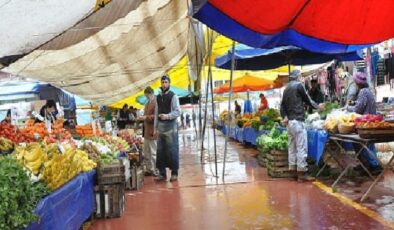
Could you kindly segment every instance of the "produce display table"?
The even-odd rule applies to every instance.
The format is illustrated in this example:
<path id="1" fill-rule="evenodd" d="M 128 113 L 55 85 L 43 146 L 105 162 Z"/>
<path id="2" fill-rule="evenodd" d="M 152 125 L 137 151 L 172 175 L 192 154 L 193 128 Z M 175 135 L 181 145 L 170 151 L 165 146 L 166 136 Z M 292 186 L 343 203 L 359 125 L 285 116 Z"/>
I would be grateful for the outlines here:
<path id="1" fill-rule="evenodd" d="M 243 129 L 242 138 L 244 143 L 248 143 L 253 145 L 256 146 L 256 140 L 259 136 L 267 133 L 267 131 L 257 131 L 253 128 L 245 128 Z"/>
<path id="2" fill-rule="evenodd" d="M 394 141 L 394 136 L 387 136 L 382 138 L 370 139 L 361 138 L 358 134 L 331 134 L 328 138 L 339 146 L 343 150 L 342 142 L 348 142 L 360 144 L 362 148 L 355 154 L 353 154 L 353 157 L 368 174 L 374 180 L 368 189 L 362 197 L 360 202 L 364 201 L 370 192 L 379 180 L 383 175 L 385 170 L 387 170 L 389 166 L 394 159 L 394 154 L 391 158 L 387 164 L 383 164 L 377 157 L 368 147 L 369 144 L 382 143 L 390 142 Z M 379 164 L 383 169 L 381 173 L 376 177 L 374 178 L 369 170 L 357 159 L 360 154 L 364 150 L 372 157 L 377 160 Z M 332 188 L 335 188 L 336 185 L 345 174 L 349 170 L 352 165 L 348 164 L 343 170 L 339 176 L 336 180 L 332 185 Z M 318 173 L 317 176 L 321 173 L 327 164 L 325 164 Z"/>
<path id="3" fill-rule="evenodd" d="M 96 172 L 95 170 L 79 175 L 40 201 L 35 209 L 35 213 L 39 216 L 40 222 L 31 224 L 25 229 L 30 230 L 51 230 L 55 229 L 59 230 L 74 229 L 79 229 L 83 222 L 89 218 L 93 212 L 95 207 L 94 186 L 94 180 Z"/>

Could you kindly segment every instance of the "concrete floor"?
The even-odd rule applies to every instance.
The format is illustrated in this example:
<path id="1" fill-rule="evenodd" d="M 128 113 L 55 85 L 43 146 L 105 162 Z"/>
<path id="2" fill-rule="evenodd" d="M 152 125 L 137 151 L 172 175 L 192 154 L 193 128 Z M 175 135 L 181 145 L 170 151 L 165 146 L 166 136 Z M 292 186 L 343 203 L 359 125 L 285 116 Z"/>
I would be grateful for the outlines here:
<path id="1" fill-rule="evenodd" d="M 151 229 L 191 230 L 196 229 L 314 229 L 393 229 L 393 222 L 388 221 L 377 213 L 362 206 L 358 207 L 352 203 L 346 202 L 327 192 L 315 183 L 299 183 L 290 179 L 273 179 L 268 176 L 265 169 L 258 165 L 253 155 L 258 153 L 254 148 L 247 148 L 235 142 L 229 142 L 224 181 L 222 177 L 224 142 L 223 136 L 218 136 L 218 171 L 219 177 L 215 177 L 215 167 L 213 153 L 212 135 L 204 141 L 205 148 L 209 146 L 212 150 L 204 152 L 203 164 L 200 163 L 200 144 L 193 140 L 192 131 L 182 131 L 180 138 L 180 176 L 178 182 L 155 182 L 152 177 L 145 177 L 145 186 L 139 191 L 128 191 L 126 195 L 126 206 L 124 214 L 121 218 L 103 220 L 96 220 L 90 229 L 96 230 Z"/>

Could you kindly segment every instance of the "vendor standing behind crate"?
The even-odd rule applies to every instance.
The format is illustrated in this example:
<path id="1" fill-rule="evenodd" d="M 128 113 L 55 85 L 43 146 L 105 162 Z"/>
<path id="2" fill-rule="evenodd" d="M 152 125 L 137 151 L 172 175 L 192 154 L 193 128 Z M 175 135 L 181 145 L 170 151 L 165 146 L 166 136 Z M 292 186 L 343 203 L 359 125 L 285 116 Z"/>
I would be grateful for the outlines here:
<path id="1" fill-rule="evenodd" d="M 318 108 L 322 110 L 325 106 L 323 104 L 317 105 L 309 96 L 302 82 L 302 76 L 300 70 L 295 70 L 290 73 L 290 81 L 283 93 L 280 112 L 284 122 L 287 126 L 289 147 L 288 148 L 288 153 L 289 171 L 297 171 L 298 177 L 298 181 L 312 180 L 312 178 L 307 175 L 307 162 L 306 162 L 308 146 L 307 139 L 307 132 L 304 123 L 305 117 L 304 119 L 305 114 L 304 103 L 307 105 L 317 109 Z"/>
<path id="2" fill-rule="evenodd" d="M 157 135 L 155 134 L 154 127 L 156 100 L 153 89 L 149 86 L 143 91 L 148 101 L 145 106 L 144 111 L 144 115 L 138 117 L 138 120 L 144 122 L 144 145 L 143 152 L 147 169 L 144 175 L 149 176 L 156 175 L 156 162 L 157 140 Z"/>
<path id="3" fill-rule="evenodd" d="M 157 158 L 156 165 L 159 171 L 158 180 L 166 180 L 166 169 L 167 167 L 171 169 L 171 177 L 170 181 L 176 181 L 178 176 L 179 162 L 179 147 L 177 118 L 180 116 L 180 106 L 178 97 L 170 90 L 170 80 L 169 76 L 165 75 L 161 79 L 161 91 L 157 98 L 157 105 L 155 111 L 155 129 L 158 133 L 157 154 Z"/>

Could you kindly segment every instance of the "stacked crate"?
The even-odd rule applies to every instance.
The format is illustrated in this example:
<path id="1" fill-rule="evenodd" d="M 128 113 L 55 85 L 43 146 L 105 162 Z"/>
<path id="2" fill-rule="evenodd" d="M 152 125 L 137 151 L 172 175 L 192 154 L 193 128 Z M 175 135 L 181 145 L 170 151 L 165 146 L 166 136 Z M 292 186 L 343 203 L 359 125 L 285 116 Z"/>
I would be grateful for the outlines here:
<path id="1" fill-rule="evenodd" d="M 260 166 L 261 165 L 262 167 L 266 167 L 267 165 L 267 152 L 262 149 L 263 148 L 259 146 L 258 148 L 259 152 L 259 154 L 257 156 L 257 160 Z"/>
<path id="2" fill-rule="evenodd" d="M 96 210 L 95 214 L 96 218 L 113 218 L 122 216 L 124 210 L 125 198 L 125 166 L 122 160 L 119 160 L 107 165 L 100 165 L 97 169 L 97 186 L 95 186 L 96 204 Z"/>
<path id="3" fill-rule="evenodd" d="M 269 176 L 276 178 L 291 178 L 296 176 L 295 172 L 293 172 L 289 171 L 288 158 L 288 151 L 286 150 L 271 150 L 266 156 L 267 161 L 267 165 L 266 165 Z"/>

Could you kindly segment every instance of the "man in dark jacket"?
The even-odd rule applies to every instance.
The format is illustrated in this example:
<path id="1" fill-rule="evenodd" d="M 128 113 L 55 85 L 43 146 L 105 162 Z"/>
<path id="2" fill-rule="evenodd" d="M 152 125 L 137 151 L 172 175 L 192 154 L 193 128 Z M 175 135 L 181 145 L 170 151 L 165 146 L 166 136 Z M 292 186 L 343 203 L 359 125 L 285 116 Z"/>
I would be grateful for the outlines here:
<path id="1" fill-rule="evenodd" d="M 280 111 L 283 118 L 283 122 L 287 125 L 289 143 L 288 152 L 289 170 L 293 171 L 297 171 L 299 181 L 311 180 L 312 178 L 307 175 L 307 165 L 306 161 L 307 155 L 307 132 L 304 125 L 305 113 L 304 104 L 305 104 L 314 108 L 318 108 L 322 110 L 325 106 L 323 104 L 317 105 L 310 97 L 307 93 L 304 85 L 300 82 L 302 77 L 300 70 L 293 70 L 290 75 L 290 81 L 283 94 Z"/>
<path id="2" fill-rule="evenodd" d="M 165 75 L 161 78 L 161 93 L 156 97 L 157 105 L 155 109 L 155 130 L 158 134 L 157 149 L 157 156 L 156 165 L 159 171 L 158 180 L 166 180 L 166 167 L 170 168 L 171 172 L 171 176 L 170 181 L 176 181 L 178 176 L 179 162 L 179 147 L 178 134 L 177 119 L 180 115 L 180 106 L 178 97 L 170 90 L 170 80 L 169 76 Z"/>

